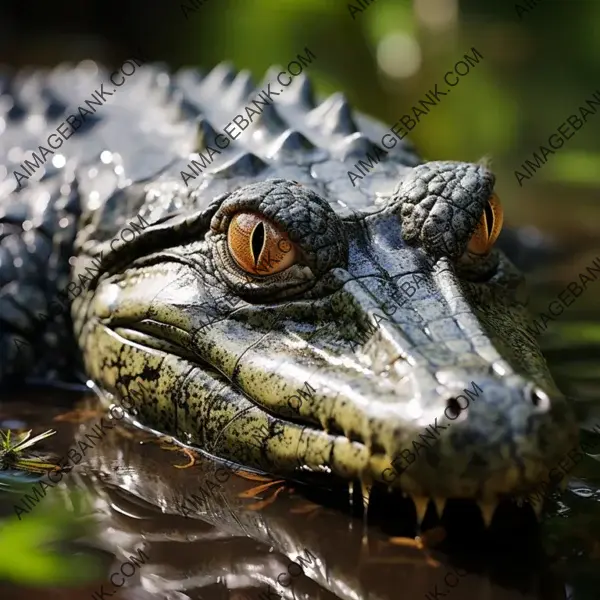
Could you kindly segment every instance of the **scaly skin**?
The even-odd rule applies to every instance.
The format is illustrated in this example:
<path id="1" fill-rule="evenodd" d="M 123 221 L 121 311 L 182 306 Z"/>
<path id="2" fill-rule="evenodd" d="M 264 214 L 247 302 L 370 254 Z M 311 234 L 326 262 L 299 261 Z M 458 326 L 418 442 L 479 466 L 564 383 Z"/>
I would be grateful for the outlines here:
<path id="1" fill-rule="evenodd" d="M 71 278 L 91 277 L 71 306 L 72 326 L 88 374 L 103 390 L 132 402 L 137 420 L 225 458 L 286 476 L 300 470 L 318 470 L 369 483 L 381 481 L 420 497 L 463 497 L 494 502 L 500 495 L 520 493 L 539 482 L 574 443 L 577 430 L 571 410 L 552 379 L 538 345 L 527 332 L 528 312 L 516 299 L 524 278 L 496 247 L 486 256 L 474 256 L 466 248 L 494 188 L 494 175 L 483 165 L 447 161 L 420 163 L 409 144 L 399 143 L 374 171 L 352 187 L 346 172 L 383 136 L 384 126 L 350 109 L 343 96 L 337 94 L 315 107 L 309 82 L 303 75 L 187 189 L 180 175 L 190 161 L 190 152 L 238 114 L 248 99 L 247 75 L 220 65 L 204 79 L 187 70 L 171 78 L 172 86 L 184 94 L 179 105 L 164 88 L 167 75 L 146 66 L 99 116 L 100 123 L 65 144 L 65 156 L 77 157 L 74 177 L 57 168 L 41 182 L 7 195 L 5 212 L 20 212 L 13 220 L 33 219 L 35 235 L 63 236 L 68 242 L 47 251 L 40 266 L 33 251 L 20 250 L 30 274 L 16 274 L 3 264 L 0 273 L 17 293 L 1 314 L 9 326 L 0 340 L 8 356 L 2 368 L 5 376 L 30 368 L 35 355 L 46 357 L 37 371 L 66 368 L 48 351 L 65 345 L 67 332 L 53 321 L 54 337 L 31 332 L 26 307 L 48 303 L 68 275 L 67 256 L 75 254 Z M 297 263 L 274 275 L 249 276 L 235 263 L 227 246 L 227 229 L 237 212 L 260 213 L 286 233 L 299 252 Z M 391 464 L 437 419 L 437 446 L 422 455 L 399 476 L 390 477 Z M 455 421 L 443 415 L 450 403 L 475 383 L 482 392 Z M 139 215 L 150 224 L 130 242 L 111 249 L 111 241 Z M 34 195 L 50 192 L 46 233 L 39 233 Z M 17 357 L 12 349 L 17 339 L 32 340 L 33 346 Z M 97 156 L 108 148 L 113 159 L 102 163 Z M 49 74 L 44 83 L 50 89 L 58 75 Z M 68 72 L 62 76 L 76 81 L 83 76 Z M 68 227 L 58 227 L 67 210 Z M 17 125 L 9 119 L 9 140 Z"/>

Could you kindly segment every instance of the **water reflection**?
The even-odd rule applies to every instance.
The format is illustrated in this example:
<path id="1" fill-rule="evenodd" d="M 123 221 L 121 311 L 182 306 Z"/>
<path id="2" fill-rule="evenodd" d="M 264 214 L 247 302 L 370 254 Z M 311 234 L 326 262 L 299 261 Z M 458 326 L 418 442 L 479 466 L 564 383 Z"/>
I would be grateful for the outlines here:
<path id="1" fill-rule="evenodd" d="M 67 475 L 62 485 L 88 490 L 99 532 L 94 544 L 115 556 L 103 580 L 106 594 L 118 591 L 117 582 L 141 597 L 222 599 L 227 598 L 365 599 L 420 598 L 484 598 L 492 600 L 563 598 L 569 555 L 581 553 L 585 536 L 578 526 L 561 532 L 562 525 L 572 520 L 557 517 L 559 527 L 551 527 L 554 536 L 567 536 L 570 548 L 548 546 L 545 551 L 536 546 L 538 535 L 502 541 L 503 547 L 475 541 L 455 552 L 443 552 L 446 532 L 438 526 L 413 539 L 390 535 L 337 505 L 336 489 L 321 494 L 322 502 L 314 502 L 315 490 L 300 483 L 287 483 L 231 466 L 196 453 L 190 466 L 189 454 L 164 439 L 120 424 L 108 430 L 101 443 L 85 451 L 82 462 Z M 100 417 L 90 400 L 75 412 L 52 408 L 63 451 L 82 440 Z M 5 405 L 5 412 L 30 422 L 36 408 L 33 404 Z M 121 578 L 119 568 L 133 557 L 139 561 L 130 577 Z M 580 500 L 582 486 L 571 487 Z"/>

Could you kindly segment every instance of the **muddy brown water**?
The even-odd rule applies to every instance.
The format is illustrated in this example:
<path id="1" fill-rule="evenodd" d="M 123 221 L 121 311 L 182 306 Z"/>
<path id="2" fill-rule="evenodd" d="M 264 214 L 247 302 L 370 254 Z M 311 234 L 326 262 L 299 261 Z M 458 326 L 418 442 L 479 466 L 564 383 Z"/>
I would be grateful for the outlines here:
<path id="1" fill-rule="evenodd" d="M 88 500 L 86 512 L 97 526 L 83 541 L 103 565 L 103 576 L 83 587 L 37 589 L 0 584 L 0 598 L 99 598 L 231 600 L 304 599 L 419 599 L 482 600 L 565 599 L 584 600 L 600 598 L 600 437 L 591 431 L 594 423 L 600 423 L 600 330 L 600 278 L 590 284 L 565 312 L 551 321 L 541 340 L 558 385 L 574 402 L 581 423 L 583 439 L 598 447 L 573 468 L 567 490 L 552 496 L 539 526 L 527 511 L 497 519 L 488 533 L 473 525 L 472 515 L 459 507 L 440 523 L 429 511 L 421 536 L 412 540 L 410 509 L 399 501 L 392 519 L 388 519 L 389 506 L 378 505 L 374 498 L 365 522 L 356 491 L 351 502 L 347 490 L 335 485 L 316 486 L 299 482 L 284 482 L 270 475 L 253 473 L 195 452 L 193 466 L 188 454 L 165 439 L 106 416 L 91 393 L 26 388 L 0 404 L 0 427 L 34 428 L 35 433 L 51 427 L 59 432 L 41 447 L 64 457 L 80 441 L 89 444 L 81 461 L 47 494 L 57 494 L 68 507 L 71 492 L 82 489 Z M 552 220 L 546 230 L 556 234 L 562 254 L 529 274 L 532 314 L 540 314 L 556 296 L 600 255 L 597 228 L 568 218 Z M 141 559 L 130 576 L 112 578 L 123 586 L 112 585 L 110 578 L 132 555 Z M 14 502 L 1 497 L 0 509 L 4 515 L 15 514 Z M 107 425 L 101 438 L 97 432 L 101 417 Z M 550 199 L 540 222 L 544 221 L 554 205 Z"/>

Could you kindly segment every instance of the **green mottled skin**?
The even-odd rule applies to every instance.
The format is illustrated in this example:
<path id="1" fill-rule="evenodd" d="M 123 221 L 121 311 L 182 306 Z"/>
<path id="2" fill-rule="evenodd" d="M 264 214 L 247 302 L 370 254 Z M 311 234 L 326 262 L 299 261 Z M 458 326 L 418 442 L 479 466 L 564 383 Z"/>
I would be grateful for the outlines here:
<path id="1" fill-rule="evenodd" d="M 525 329 L 531 318 L 518 299 L 523 277 L 498 247 L 485 257 L 472 256 L 465 248 L 494 189 L 494 176 L 486 166 L 459 162 L 421 162 L 409 145 L 400 142 L 376 168 L 353 187 L 346 173 L 384 134 L 385 126 L 351 109 L 339 93 L 316 106 L 308 79 L 302 76 L 187 188 L 180 175 L 197 149 L 246 105 L 249 75 L 220 66 L 203 79 L 189 70 L 173 76 L 169 84 L 184 95 L 182 104 L 164 87 L 170 78 L 147 66 L 100 116 L 104 121 L 65 144 L 65 155 L 79 157 L 72 176 L 64 169 L 49 169 L 44 180 L 8 194 L 1 202 L 21 221 L 32 219 L 40 247 L 20 251 L 31 273 L 18 275 L 3 264 L 0 273 L 16 289 L 15 302 L 4 313 L 11 327 L 0 338 L 8 356 L 0 373 L 6 377 L 26 371 L 60 373 L 72 367 L 74 358 L 65 359 L 72 329 L 87 373 L 103 390 L 132 402 L 137 420 L 224 458 L 284 475 L 304 470 L 322 471 L 369 483 L 381 480 L 418 496 L 496 499 L 498 495 L 519 493 L 536 484 L 573 444 L 577 432 L 571 409 L 551 378 L 537 343 Z M 226 237 L 231 216 L 240 211 L 262 212 L 302 250 L 299 262 L 278 274 L 257 277 L 244 274 L 228 252 Z M 71 306 L 72 322 L 58 315 L 32 336 L 32 326 L 15 313 L 33 305 L 47 307 L 54 293 L 101 263 Z M 399 476 L 390 477 L 390 463 L 438 419 L 438 443 Z M 48 246 L 35 218 L 35 194 L 48 193 L 49 237 L 63 235 L 64 245 Z M 450 402 L 475 383 L 482 392 L 455 421 L 443 416 Z M 114 251 L 109 243 L 139 215 L 151 225 Z M 11 349 L 20 338 L 34 344 L 17 358 Z M 113 159 L 105 164 L 97 159 L 108 148 Z"/>

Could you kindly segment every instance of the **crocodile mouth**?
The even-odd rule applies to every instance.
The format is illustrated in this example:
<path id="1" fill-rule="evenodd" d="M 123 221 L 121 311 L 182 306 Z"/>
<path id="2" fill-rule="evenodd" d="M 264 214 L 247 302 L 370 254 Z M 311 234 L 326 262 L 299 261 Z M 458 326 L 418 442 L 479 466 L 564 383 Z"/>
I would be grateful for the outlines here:
<path id="1" fill-rule="evenodd" d="M 169 353 L 199 365 L 204 368 L 208 366 L 195 354 L 187 348 L 192 342 L 191 335 L 183 329 L 168 325 L 155 320 L 147 319 L 133 323 L 106 322 L 102 323 L 106 328 L 121 337 L 124 341 L 137 344 L 155 350 Z"/>
<path id="2" fill-rule="evenodd" d="M 399 488 L 390 488 L 379 481 L 368 486 L 359 480 L 334 482 L 330 481 L 311 480 L 295 481 L 294 490 L 313 501 L 333 507 L 341 508 L 352 515 L 384 530 L 388 535 L 413 538 L 440 527 L 447 534 L 460 540 L 466 533 L 479 533 L 484 532 L 494 535 L 510 536 L 517 533 L 521 535 L 528 531 L 535 534 L 542 520 L 544 501 L 530 502 L 522 498 L 506 496 L 494 502 L 483 503 L 471 498 L 425 498 L 412 495 Z"/>
<path id="3" fill-rule="evenodd" d="M 105 327 L 119 337 L 122 343 L 149 351 L 158 351 L 185 360 L 204 372 L 220 376 L 226 386 L 244 399 L 253 409 L 271 421 L 300 432 L 299 437 L 310 437 L 323 448 L 324 461 L 307 458 L 306 454 L 292 465 L 291 461 L 271 469 L 268 464 L 250 466 L 278 474 L 284 471 L 289 479 L 302 481 L 308 478 L 327 488 L 336 480 L 343 489 L 342 496 L 353 498 L 353 506 L 376 517 L 388 511 L 372 508 L 379 506 L 402 506 L 407 519 L 418 523 L 443 519 L 447 513 L 466 510 L 476 522 L 478 517 L 486 527 L 493 523 L 497 514 L 514 511 L 540 516 L 544 499 L 534 493 L 526 496 L 526 489 L 534 489 L 534 482 L 516 486 L 514 480 L 510 486 L 505 472 L 485 473 L 488 481 L 493 475 L 497 484 L 495 494 L 482 494 L 475 481 L 466 493 L 457 488 L 455 492 L 417 483 L 424 478 L 418 471 L 421 463 L 413 464 L 407 472 L 409 480 L 402 474 L 389 483 L 384 473 L 391 460 L 383 448 L 375 444 L 368 444 L 351 432 L 344 432 L 333 420 L 325 423 L 306 417 L 280 413 L 252 397 L 250 393 L 194 353 L 191 335 L 183 329 L 147 319 L 135 322 L 103 323 Z M 221 437 L 206 447 L 201 437 L 193 445 L 218 458 L 230 450 Z M 337 450 L 342 458 L 332 467 L 332 457 Z M 228 459 L 244 464 L 244 459 L 229 454 Z M 431 471 L 436 470 L 430 465 L 421 465 Z"/>
<path id="4" fill-rule="evenodd" d="M 540 520 L 544 502 L 528 501 L 522 498 L 506 495 L 493 502 L 484 502 L 471 498 L 430 498 L 415 496 L 398 489 L 392 490 L 379 482 L 367 487 L 354 480 L 351 489 L 354 503 L 363 507 L 370 521 L 385 515 L 385 521 L 389 521 L 393 514 L 402 513 L 409 524 L 413 523 L 419 527 L 427 528 L 440 524 L 445 524 L 458 521 L 475 525 L 480 524 L 488 528 L 505 520 L 509 513 L 520 514 L 521 518 Z"/>

